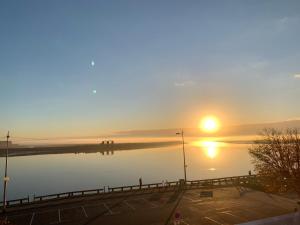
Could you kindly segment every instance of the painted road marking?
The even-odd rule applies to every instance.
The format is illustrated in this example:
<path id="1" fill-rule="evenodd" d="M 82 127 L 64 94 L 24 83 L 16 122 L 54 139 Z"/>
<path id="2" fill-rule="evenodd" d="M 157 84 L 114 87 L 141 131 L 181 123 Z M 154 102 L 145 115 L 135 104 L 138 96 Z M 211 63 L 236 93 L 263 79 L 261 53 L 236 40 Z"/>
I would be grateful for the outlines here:
<path id="1" fill-rule="evenodd" d="M 198 198 L 200 197 L 200 193 L 188 192 L 190 193 L 186 193 L 192 195 Z"/>
<path id="2" fill-rule="evenodd" d="M 213 219 L 208 217 L 203 217 L 206 219 L 219 225 L 223 225 L 223 224 Z"/>
<path id="3" fill-rule="evenodd" d="M 194 199 L 184 196 L 183 197 L 183 198 L 193 202 L 194 201 L 196 201 Z"/>
<path id="4" fill-rule="evenodd" d="M 199 201 L 194 204 L 199 205 L 204 205 L 208 207 L 214 207 L 211 203 L 207 202 Z"/>
<path id="5" fill-rule="evenodd" d="M 134 207 L 125 200 L 124 202 L 128 207 L 134 211 L 136 210 L 135 207 Z"/>
<path id="6" fill-rule="evenodd" d="M 58 221 L 60 224 L 61 220 L 61 213 L 59 208 L 58 210 Z"/>
<path id="7" fill-rule="evenodd" d="M 215 209 L 217 210 L 217 211 L 229 209 L 236 207 L 240 207 L 242 205 L 238 203 L 234 203 L 236 204 L 231 204 L 228 206 Z"/>
<path id="8" fill-rule="evenodd" d="M 103 205 L 109 213 L 111 215 L 113 215 L 112 209 L 111 211 L 110 209 L 105 202 L 104 204 L 103 202 Z"/>
<path id="9" fill-rule="evenodd" d="M 220 213 L 232 216 L 233 217 L 244 220 L 248 220 L 244 218 L 243 217 L 232 214 L 231 211 L 223 211 L 225 212 L 220 212 Z"/>
<path id="10" fill-rule="evenodd" d="M 147 203 L 151 205 L 153 209 L 154 208 L 158 207 L 159 206 L 149 201 L 144 198 L 142 198 L 140 199 Z"/>
<path id="11" fill-rule="evenodd" d="M 202 199 L 195 199 L 184 196 L 182 197 L 194 203 L 204 202 L 203 201 Z"/>
<path id="12" fill-rule="evenodd" d="M 86 218 L 88 218 L 88 216 L 84 207 L 85 206 L 81 206 L 83 212 Z"/>
<path id="13" fill-rule="evenodd" d="M 181 222 L 187 225 L 191 225 L 190 224 L 186 222 L 186 221 L 182 219 Z"/>
<path id="14" fill-rule="evenodd" d="M 223 208 L 218 208 L 216 209 L 217 211 L 230 209 L 230 207 L 221 207 Z"/>
<path id="15" fill-rule="evenodd" d="M 192 202 L 199 204 L 203 202 L 204 201 L 200 199 L 199 200 L 195 200 Z"/>
<path id="16" fill-rule="evenodd" d="M 218 212 L 220 213 L 229 215 L 234 217 L 238 217 L 239 219 L 239 216 L 237 216 L 231 213 L 231 211 L 225 211 L 223 212 Z"/>
<path id="17" fill-rule="evenodd" d="M 30 224 L 28 225 L 32 225 L 34 219 L 35 213 L 34 211 L 32 214 L 32 216 L 30 222 Z"/>

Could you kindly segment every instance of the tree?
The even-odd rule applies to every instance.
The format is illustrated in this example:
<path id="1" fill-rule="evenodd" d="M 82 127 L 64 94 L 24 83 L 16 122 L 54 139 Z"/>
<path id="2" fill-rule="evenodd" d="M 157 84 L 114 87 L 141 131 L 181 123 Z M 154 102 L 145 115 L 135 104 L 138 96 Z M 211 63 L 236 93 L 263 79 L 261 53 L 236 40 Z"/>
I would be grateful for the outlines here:
<path id="1" fill-rule="evenodd" d="M 256 141 L 249 150 L 249 152 L 253 160 L 255 170 L 260 177 L 264 187 L 269 191 L 277 192 L 286 191 L 296 191 L 300 197 L 300 132 L 296 129 L 289 129 L 283 132 L 279 130 L 271 129 L 266 129 L 260 134 L 262 138 Z"/>

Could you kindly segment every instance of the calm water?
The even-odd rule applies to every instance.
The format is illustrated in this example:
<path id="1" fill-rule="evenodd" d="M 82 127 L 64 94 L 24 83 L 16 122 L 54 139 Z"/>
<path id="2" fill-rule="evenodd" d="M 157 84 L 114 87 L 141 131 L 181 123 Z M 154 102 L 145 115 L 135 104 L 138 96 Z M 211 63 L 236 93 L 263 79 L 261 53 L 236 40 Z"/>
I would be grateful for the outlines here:
<path id="1" fill-rule="evenodd" d="M 171 147 L 122 151 L 102 155 L 101 153 L 81 154 L 44 155 L 40 156 L 29 156 L 9 158 L 9 174 L 10 180 L 8 186 L 8 198 L 12 199 L 24 197 L 35 194 L 38 195 L 78 190 L 99 188 L 105 185 L 116 186 L 137 184 L 140 177 L 142 177 L 144 183 L 160 182 L 163 180 L 174 181 L 183 177 L 183 164 L 182 149 L 180 145 Z M 187 180 L 240 175 L 246 175 L 248 171 L 253 169 L 248 152 L 249 145 L 220 143 L 209 141 L 204 142 L 194 143 L 186 145 L 187 176 Z M 4 173 L 4 158 L 0 158 L 1 171 Z M 3 188 L 1 184 L 0 192 L 2 193 Z"/>

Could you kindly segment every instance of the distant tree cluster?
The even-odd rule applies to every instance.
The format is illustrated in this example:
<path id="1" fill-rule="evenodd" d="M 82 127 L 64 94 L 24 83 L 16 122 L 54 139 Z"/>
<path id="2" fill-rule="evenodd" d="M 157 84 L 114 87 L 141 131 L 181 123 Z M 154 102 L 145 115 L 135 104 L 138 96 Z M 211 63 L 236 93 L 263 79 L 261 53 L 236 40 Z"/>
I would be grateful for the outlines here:
<path id="1" fill-rule="evenodd" d="M 264 188 L 268 191 L 272 192 L 295 191 L 300 196 L 300 132 L 296 129 L 289 129 L 283 132 L 283 131 L 272 129 L 265 129 L 261 134 L 261 139 L 257 140 L 248 151 L 252 157 L 255 169 L 258 175 L 261 175 L 261 180 Z"/>

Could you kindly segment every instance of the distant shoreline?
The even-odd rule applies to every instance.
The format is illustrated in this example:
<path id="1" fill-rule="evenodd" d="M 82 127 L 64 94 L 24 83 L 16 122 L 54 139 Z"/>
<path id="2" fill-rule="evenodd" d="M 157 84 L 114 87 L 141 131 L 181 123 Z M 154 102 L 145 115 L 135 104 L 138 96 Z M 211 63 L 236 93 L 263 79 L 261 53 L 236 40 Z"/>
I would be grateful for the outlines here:
<path id="1" fill-rule="evenodd" d="M 25 156 L 36 155 L 61 154 L 72 153 L 76 154 L 77 153 L 95 153 L 99 152 L 102 153 L 110 151 L 132 150 L 137 149 L 157 148 L 177 145 L 181 143 L 180 141 L 169 141 L 167 142 L 151 142 L 129 143 L 125 143 L 103 144 L 88 144 L 76 145 L 58 146 L 36 147 L 32 147 L 10 148 L 9 151 L 9 157 Z M 5 157 L 6 149 L 0 149 L 0 157 Z"/>

